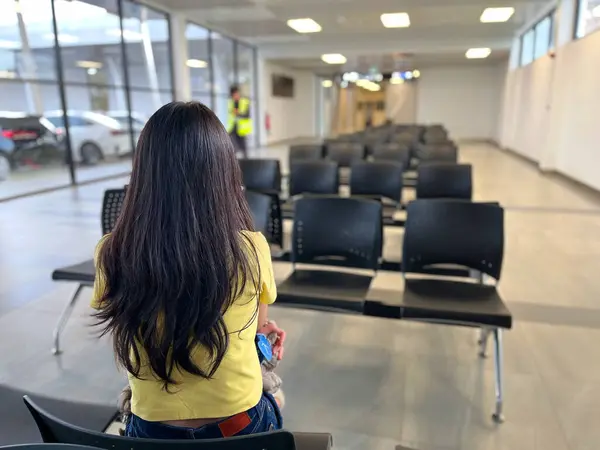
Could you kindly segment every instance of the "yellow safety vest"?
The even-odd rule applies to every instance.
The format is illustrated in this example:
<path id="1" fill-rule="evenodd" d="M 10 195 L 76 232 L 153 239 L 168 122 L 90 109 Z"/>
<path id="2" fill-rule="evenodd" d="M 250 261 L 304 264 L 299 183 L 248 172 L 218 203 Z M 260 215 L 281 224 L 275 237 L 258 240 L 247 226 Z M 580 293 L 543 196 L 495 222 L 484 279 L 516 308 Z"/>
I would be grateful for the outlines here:
<path id="1" fill-rule="evenodd" d="M 237 117 L 234 113 L 234 101 L 230 99 L 228 103 L 228 116 L 227 131 L 232 132 L 236 124 L 237 126 L 237 134 L 240 136 L 246 136 L 252 133 L 252 120 L 250 117 L 250 101 L 246 98 L 241 97 L 238 103 L 238 112 Z"/>

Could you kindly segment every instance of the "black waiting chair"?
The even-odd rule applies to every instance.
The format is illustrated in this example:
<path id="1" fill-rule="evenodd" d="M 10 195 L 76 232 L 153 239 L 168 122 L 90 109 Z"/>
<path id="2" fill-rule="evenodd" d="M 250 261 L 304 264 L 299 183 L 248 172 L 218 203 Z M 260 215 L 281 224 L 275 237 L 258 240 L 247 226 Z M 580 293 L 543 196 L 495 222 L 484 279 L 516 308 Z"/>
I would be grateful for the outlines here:
<path id="1" fill-rule="evenodd" d="M 433 144 L 421 144 L 416 147 L 415 155 L 419 162 L 441 162 L 458 163 L 458 151 L 453 142 L 446 142 L 445 143 Z"/>
<path id="2" fill-rule="evenodd" d="M 57 354 L 61 353 L 60 344 L 60 336 L 70 317 L 78 299 L 81 293 L 84 288 L 93 286 L 95 276 L 94 259 L 90 259 L 78 264 L 57 269 L 52 272 L 52 279 L 55 281 L 61 281 L 77 283 L 77 287 L 72 297 L 61 313 L 57 324 L 53 332 L 53 344 L 52 353 Z M 105 191 L 102 206 L 101 218 L 102 234 L 107 234 L 112 230 L 119 216 L 125 196 L 125 188 L 119 189 L 110 189 Z"/>
<path id="3" fill-rule="evenodd" d="M 293 218 L 295 197 L 308 194 L 313 195 L 338 195 L 340 183 L 339 174 L 339 167 L 336 162 L 325 160 L 319 161 L 301 161 L 295 162 L 290 166 L 289 189 L 289 200 L 282 205 L 282 209 L 283 217 L 289 219 Z"/>
<path id="4" fill-rule="evenodd" d="M 43 441 L 47 443 L 59 443 L 85 445 L 107 450 L 158 450 L 189 449 L 232 450 L 328 450 L 331 445 L 331 436 L 327 434 L 299 433 L 293 434 L 287 431 L 278 431 L 227 438 L 206 440 L 169 440 L 134 438 L 112 435 L 79 427 L 66 422 L 52 415 L 40 407 L 26 395 L 23 399 L 37 425 Z"/>
<path id="5" fill-rule="evenodd" d="M 418 199 L 445 198 L 468 200 L 472 200 L 472 166 L 468 164 L 436 163 L 427 163 L 425 164 L 420 164 L 417 171 L 416 195 Z"/>
<path id="6" fill-rule="evenodd" d="M 342 167 L 350 167 L 355 162 L 360 161 L 365 159 L 365 149 L 363 143 L 355 143 L 336 142 L 327 145 L 326 154 L 327 159 L 337 162 Z"/>
<path id="7" fill-rule="evenodd" d="M 338 164 L 332 161 L 320 160 L 322 161 L 303 161 L 292 163 L 290 170 L 289 195 L 291 197 L 303 194 L 322 194 L 333 195 L 338 193 L 339 189 L 339 177 Z"/>
<path id="8" fill-rule="evenodd" d="M 277 287 L 278 295 L 278 304 L 299 306 L 305 308 L 362 313 L 364 301 L 374 274 L 361 274 L 330 270 L 298 269 L 297 264 L 319 265 L 323 264 L 349 268 L 377 271 L 382 253 L 382 203 L 373 200 L 352 198 L 335 197 L 305 197 L 297 200 L 295 206 L 291 260 L 294 270 L 290 276 Z"/>
<path id="9" fill-rule="evenodd" d="M 443 199 L 412 201 L 407 208 L 408 213 L 405 229 L 402 267 L 405 281 L 404 292 L 371 290 L 365 304 L 365 315 L 480 328 L 482 332 L 480 354 L 484 355 L 488 334 L 493 333 L 495 344 L 496 406 L 493 418 L 498 422 L 502 421 L 503 394 L 502 371 L 502 330 L 512 328 L 512 315 L 502 300 L 495 285 L 484 284 L 485 275 L 500 281 L 504 247 L 504 210 L 498 205 Z M 429 268 L 449 265 L 460 266 L 471 270 L 472 278 L 453 279 L 445 277 L 428 278 L 414 277 Z"/>
<path id="10" fill-rule="evenodd" d="M 371 155 L 374 161 L 392 161 L 401 164 L 405 169 L 409 167 L 411 152 L 410 148 L 407 144 L 391 143 L 384 143 L 373 146 L 371 151 Z"/>
<path id="11" fill-rule="evenodd" d="M 75 402 L 63 399 L 51 398 L 29 393 L 19 389 L 13 388 L 0 384 L 0 445 L 12 445 L 38 443 L 42 442 L 38 429 L 28 410 L 23 404 L 23 395 L 30 395 L 37 405 L 56 416 L 77 426 L 102 432 L 115 420 L 118 412 L 114 402 L 109 406 L 98 404 Z M 120 392 L 120 388 L 114 391 L 113 395 L 115 400 Z"/>
<path id="12" fill-rule="evenodd" d="M 281 173 L 279 160 L 273 159 L 241 159 L 239 162 L 242 173 L 243 181 L 246 190 L 268 193 L 281 191 Z"/>
<path id="13" fill-rule="evenodd" d="M 310 161 L 319 160 L 323 158 L 323 144 L 299 144 L 290 146 L 289 153 L 289 160 L 290 166 L 297 161 Z"/>
<path id="14" fill-rule="evenodd" d="M 360 196 L 371 197 L 380 200 L 389 199 L 395 207 L 400 206 L 402 199 L 403 175 L 403 166 L 397 163 L 389 162 L 366 162 L 362 161 L 354 163 L 351 167 L 350 180 L 350 192 L 352 196 Z"/>
<path id="15" fill-rule="evenodd" d="M 272 197 L 268 195 L 246 190 L 245 195 L 246 200 L 248 203 L 250 211 L 251 212 L 254 224 L 254 229 L 262 233 L 266 236 L 269 230 L 269 225 L 271 210 Z"/>

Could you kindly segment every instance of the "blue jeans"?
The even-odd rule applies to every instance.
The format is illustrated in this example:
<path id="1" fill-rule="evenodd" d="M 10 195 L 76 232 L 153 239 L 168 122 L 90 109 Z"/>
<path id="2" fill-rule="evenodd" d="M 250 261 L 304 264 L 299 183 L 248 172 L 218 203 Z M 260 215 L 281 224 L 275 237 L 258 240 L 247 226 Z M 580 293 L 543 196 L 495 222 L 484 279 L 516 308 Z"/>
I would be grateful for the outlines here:
<path id="1" fill-rule="evenodd" d="M 281 413 L 275 400 L 270 394 L 264 393 L 258 404 L 246 412 L 221 421 L 195 428 L 180 427 L 168 425 L 160 422 L 150 422 L 142 419 L 132 414 L 129 418 L 125 432 L 126 436 L 130 437 L 160 439 L 211 439 L 252 434 L 282 429 L 283 425 Z"/>

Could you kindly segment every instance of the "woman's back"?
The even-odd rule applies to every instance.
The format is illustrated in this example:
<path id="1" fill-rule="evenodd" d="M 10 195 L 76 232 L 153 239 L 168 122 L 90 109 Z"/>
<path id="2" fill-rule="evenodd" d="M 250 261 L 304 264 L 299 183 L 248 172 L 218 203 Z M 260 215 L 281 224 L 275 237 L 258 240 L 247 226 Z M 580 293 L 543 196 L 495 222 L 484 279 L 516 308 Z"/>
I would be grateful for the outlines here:
<path id="1" fill-rule="evenodd" d="M 229 417 L 255 407 L 261 398 L 262 380 L 255 344 L 258 320 L 276 296 L 268 243 L 262 235 L 252 231 L 252 221 L 243 193 L 240 171 L 231 142 L 215 114 L 202 104 L 192 102 L 167 104 L 152 116 L 142 131 L 134 156 L 133 169 L 122 212 L 112 233 L 104 237 L 97 249 L 97 272 L 93 304 L 98 310 L 96 315 L 104 332 L 112 334 L 117 360 L 127 369 L 132 393 L 132 411 L 135 417 L 151 422 L 166 422 Z"/>

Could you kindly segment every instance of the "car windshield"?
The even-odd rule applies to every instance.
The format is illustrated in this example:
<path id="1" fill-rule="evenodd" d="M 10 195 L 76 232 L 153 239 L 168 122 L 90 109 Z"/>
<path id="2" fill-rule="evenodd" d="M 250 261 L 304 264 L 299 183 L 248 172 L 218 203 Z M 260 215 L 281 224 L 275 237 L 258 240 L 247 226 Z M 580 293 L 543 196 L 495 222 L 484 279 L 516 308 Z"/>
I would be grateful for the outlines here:
<path id="1" fill-rule="evenodd" d="M 64 127 L 64 120 L 62 116 L 57 116 L 55 117 L 46 117 L 46 119 L 56 127 Z"/>

